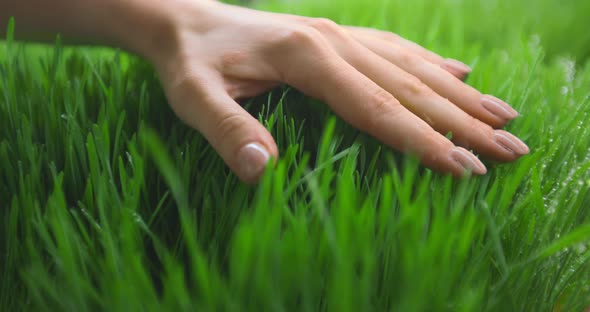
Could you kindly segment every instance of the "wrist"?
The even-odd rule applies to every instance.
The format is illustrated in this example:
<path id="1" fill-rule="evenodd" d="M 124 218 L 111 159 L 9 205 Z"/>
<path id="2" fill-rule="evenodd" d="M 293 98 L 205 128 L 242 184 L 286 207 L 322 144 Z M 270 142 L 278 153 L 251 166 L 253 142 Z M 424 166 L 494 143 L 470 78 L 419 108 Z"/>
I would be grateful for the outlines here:
<path id="1" fill-rule="evenodd" d="M 204 32 L 211 27 L 212 12 L 220 3 L 208 0 L 175 0 L 171 1 L 157 0 L 144 1 L 138 0 L 136 1 L 117 1 L 113 4 L 112 15 L 116 20 L 109 25 L 111 37 L 114 44 L 148 59 L 153 62 L 166 55 L 170 55 L 178 46 L 183 31 L 190 24 L 191 29 Z"/>

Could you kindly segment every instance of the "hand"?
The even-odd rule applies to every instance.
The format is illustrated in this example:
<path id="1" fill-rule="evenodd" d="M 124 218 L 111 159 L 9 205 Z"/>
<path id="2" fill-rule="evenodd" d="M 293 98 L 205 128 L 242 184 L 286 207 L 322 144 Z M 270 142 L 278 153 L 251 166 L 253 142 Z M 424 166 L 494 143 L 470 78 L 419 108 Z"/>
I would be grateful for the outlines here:
<path id="1" fill-rule="evenodd" d="M 486 174 L 486 168 L 467 148 L 495 161 L 512 161 L 529 152 L 528 147 L 514 135 L 502 130 L 495 130 L 519 114 L 508 105 L 491 95 L 485 95 L 460 81 L 471 71 L 467 66 L 457 61 L 443 58 L 394 34 L 370 29 L 340 26 L 329 20 L 263 12 L 214 2 L 188 1 L 170 16 L 170 33 L 166 36 L 168 43 L 143 53 L 155 64 L 171 106 L 180 119 L 201 132 L 218 152 L 231 169 L 245 182 L 256 183 L 270 157 L 278 158 L 277 146 L 269 132 L 234 100 L 257 95 L 285 82 L 308 95 L 325 101 L 335 113 L 352 125 L 400 151 L 417 154 L 424 165 L 439 171 L 461 176 L 468 170 L 476 174 Z M 443 135 L 452 131 L 452 143 Z"/>

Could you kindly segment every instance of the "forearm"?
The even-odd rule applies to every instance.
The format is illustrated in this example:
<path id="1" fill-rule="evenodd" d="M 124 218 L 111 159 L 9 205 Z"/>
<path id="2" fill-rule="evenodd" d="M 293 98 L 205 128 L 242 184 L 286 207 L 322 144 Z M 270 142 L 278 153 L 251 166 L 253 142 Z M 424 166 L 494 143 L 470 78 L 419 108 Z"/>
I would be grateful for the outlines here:
<path id="1" fill-rule="evenodd" d="M 43 0 L 1 0 L 0 5 L 0 34 L 4 35 L 9 18 L 14 16 L 16 23 L 15 35 L 17 39 L 38 40 L 46 41 L 55 39 L 56 34 L 61 34 L 66 41 L 84 44 L 102 44 L 120 47 L 145 56 L 149 56 L 150 52 L 165 44 L 173 32 L 174 23 L 172 19 L 175 15 L 173 11 L 180 9 L 185 2 L 180 0 L 169 1 L 165 0 L 55 0 L 51 1 Z M 193 0 L 190 8 L 195 8 L 195 2 L 206 4 L 208 0 Z M 202 18 L 197 15 L 195 19 Z"/>

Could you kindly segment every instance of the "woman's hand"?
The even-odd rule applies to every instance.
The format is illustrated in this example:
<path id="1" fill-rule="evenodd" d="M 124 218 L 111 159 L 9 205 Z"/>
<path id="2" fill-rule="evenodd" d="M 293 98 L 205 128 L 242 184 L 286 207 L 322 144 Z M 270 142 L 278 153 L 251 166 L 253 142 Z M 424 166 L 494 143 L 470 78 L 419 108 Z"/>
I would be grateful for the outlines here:
<path id="1" fill-rule="evenodd" d="M 255 183 L 270 157 L 278 158 L 276 144 L 267 130 L 234 100 L 254 96 L 282 83 L 289 84 L 308 95 L 325 101 L 334 112 L 354 126 L 398 150 L 417 154 L 423 164 L 438 171 L 462 175 L 469 169 L 476 174 L 486 174 L 486 168 L 468 149 L 472 149 L 486 158 L 497 161 L 512 161 L 529 152 L 528 147 L 514 135 L 502 130 L 494 130 L 519 115 L 509 105 L 491 95 L 484 95 L 461 81 L 470 71 L 469 67 L 457 61 L 443 58 L 393 34 L 370 29 L 340 26 L 329 20 L 263 12 L 212 2 L 189 1 L 171 17 L 174 33 L 170 34 L 171 43 L 160 50 L 145 52 L 157 68 L 172 108 L 183 121 L 202 132 L 232 170 L 244 181 Z M 453 133 L 452 143 L 443 134 Z"/>
<path id="2" fill-rule="evenodd" d="M 5 23 L 11 15 L 17 19 L 17 36 L 47 38 L 56 32 L 80 42 L 96 43 L 100 42 L 129 49 L 149 59 L 156 67 L 173 110 L 185 122 L 202 133 L 236 174 L 245 182 L 256 182 L 269 159 L 278 157 L 277 147 L 269 132 L 234 100 L 259 94 L 279 84 L 286 83 L 313 97 L 323 100 L 341 117 L 357 128 L 370 134 L 398 150 L 418 155 L 424 165 L 440 171 L 462 176 L 468 169 L 477 174 L 485 174 L 486 168 L 468 149 L 494 161 L 511 161 L 529 152 L 528 147 L 511 133 L 497 129 L 519 114 L 504 102 L 490 95 L 484 95 L 461 81 L 471 69 L 457 61 L 443 58 L 393 34 L 370 29 L 340 26 L 329 20 L 263 12 L 205 0 L 53 0 L 14 0 L 0 2 L 0 22 Z M 442 135 L 452 131 L 453 143 Z"/>

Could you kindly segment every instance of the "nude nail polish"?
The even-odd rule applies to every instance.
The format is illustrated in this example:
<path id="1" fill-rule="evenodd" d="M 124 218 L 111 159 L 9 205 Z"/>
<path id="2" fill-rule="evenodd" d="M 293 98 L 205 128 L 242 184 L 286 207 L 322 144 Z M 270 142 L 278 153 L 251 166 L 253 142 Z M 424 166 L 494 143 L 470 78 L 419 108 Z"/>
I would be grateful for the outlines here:
<path id="1" fill-rule="evenodd" d="M 452 150 L 450 154 L 451 158 L 462 166 L 465 170 L 469 170 L 476 174 L 482 175 L 486 173 L 487 169 L 483 163 L 474 155 L 468 151 L 463 148 L 457 147 Z"/>
<path id="2" fill-rule="evenodd" d="M 454 59 L 450 58 L 446 59 L 442 65 L 444 67 L 452 71 L 466 75 L 472 71 L 472 69 L 467 65 L 462 62 L 459 61 Z"/>
<path id="3" fill-rule="evenodd" d="M 269 153 L 260 145 L 256 143 L 250 143 L 241 148 L 238 154 L 239 166 L 240 174 L 244 179 L 249 180 L 255 180 L 263 171 L 270 158 Z"/>
<path id="4" fill-rule="evenodd" d="M 529 153 L 530 151 L 529 147 L 517 137 L 506 131 L 502 130 L 496 130 L 493 136 L 494 141 L 500 146 L 509 151 L 517 155 L 524 155 Z"/>
<path id="5" fill-rule="evenodd" d="M 510 105 L 499 99 L 490 95 L 484 95 L 481 100 L 481 104 L 486 110 L 502 119 L 509 120 L 516 118 L 519 115 L 517 111 L 513 109 Z"/>

